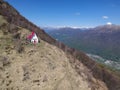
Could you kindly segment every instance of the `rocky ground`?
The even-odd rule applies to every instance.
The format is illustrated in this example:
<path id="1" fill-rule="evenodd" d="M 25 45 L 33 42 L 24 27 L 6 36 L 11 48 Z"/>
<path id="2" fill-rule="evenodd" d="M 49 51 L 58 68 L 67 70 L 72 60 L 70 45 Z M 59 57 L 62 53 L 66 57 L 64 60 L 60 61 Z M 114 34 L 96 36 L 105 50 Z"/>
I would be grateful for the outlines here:
<path id="1" fill-rule="evenodd" d="M 65 53 L 57 47 L 53 46 L 42 40 L 35 46 L 32 44 L 27 42 L 25 38 L 31 32 L 26 29 L 16 26 L 13 25 L 14 29 L 12 30 L 18 30 L 14 32 L 8 30 L 6 27 L 10 24 L 6 22 L 2 16 L 0 16 L 0 90 L 108 90 L 106 86 L 103 82 L 100 81 L 95 79 L 92 75 L 92 73 L 89 73 L 89 69 L 88 69 L 81 63 L 80 62 L 80 66 L 76 67 L 81 71 L 81 75 L 78 74 L 73 64 L 71 64 L 69 59 Z M 89 78 L 92 78 L 93 82 L 89 82 Z"/>

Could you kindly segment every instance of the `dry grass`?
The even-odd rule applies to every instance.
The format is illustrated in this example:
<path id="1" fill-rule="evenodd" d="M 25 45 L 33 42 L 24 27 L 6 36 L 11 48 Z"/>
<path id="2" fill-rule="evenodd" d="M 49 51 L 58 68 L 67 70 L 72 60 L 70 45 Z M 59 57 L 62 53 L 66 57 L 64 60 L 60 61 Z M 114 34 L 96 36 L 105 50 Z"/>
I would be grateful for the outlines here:
<path id="1" fill-rule="evenodd" d="M 1 27 L 4 23 L 8 23 L 7 22 L 4 18 L 4 17 L 0 15 L 0 25 Z"/>
<path id="2" fill-rule="evenodd" d="M 85 78 L 89 76 L 88 75 L 82 71 L 87 68 L 83 65 L 82 65 L 79 67 L 83 69 L 82 70 L 81 72 L 82 72 L 84 76 L 79 75 L 73 67 L 72 67 L 70 61 L 69 63 L 69 58 L 67 58 L 66 54 L 60 49 L 54 46 L 49 44 L 42 40 L 36 46 L 32 45 L 34 44 L 26 43 L 26 37 L 30 32 L 29 30 L 16 26 L 14 26 L 7 35 L 4 35 L 4 34 L 0 28 L 0 54 L 1 58 L 0 63 L 0 67 L 3 69 L 0 69 L 0 90 L 91 90 L 91 87 L 89 87 L 89 81 Z M 103 84 L 99 89 L 95 89 L 98 90 L 107 90 L 105 85 Z M 15 35 L 18 35 L 19 33 L 19 38 Z"/>

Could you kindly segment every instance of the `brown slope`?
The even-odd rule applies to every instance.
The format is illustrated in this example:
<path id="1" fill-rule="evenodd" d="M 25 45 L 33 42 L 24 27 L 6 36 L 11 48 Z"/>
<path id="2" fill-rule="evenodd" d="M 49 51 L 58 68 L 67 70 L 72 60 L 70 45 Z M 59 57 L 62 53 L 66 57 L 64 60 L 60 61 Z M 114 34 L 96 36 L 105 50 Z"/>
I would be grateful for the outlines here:
<path id="1" fill-rule="evenodd" d="M 69 63 L 69 59 L 65 53 L 60 49 L 44 41 L 43 40 L 35 46 L 31 44 L 26 41 L 26 36 L 31 32 L 28 30 L 14 25 L 14 26 L 11 33 L 8 29 L 9 23 L 5 20 L 3 16 L 0 16 L 0 41 L 3 43 L 0 43 L 0 90 L 62 90 L 93 90 L 91 89 L 100 90 L 107 90 L 107 88 L 105 84 L 99 80 L 95 79 L 91 73 L 89 73 L 89 69 L 88 69 L 81 63 L 77 61 L 79 60 L 75 60 L 76 64 L 77 65 Z M 71 63 L 73 59 L 71 57 Z M 79 71 L 79 74 L 75 71 Z M 76 70 L 74 69 L 77 68 Z"/>

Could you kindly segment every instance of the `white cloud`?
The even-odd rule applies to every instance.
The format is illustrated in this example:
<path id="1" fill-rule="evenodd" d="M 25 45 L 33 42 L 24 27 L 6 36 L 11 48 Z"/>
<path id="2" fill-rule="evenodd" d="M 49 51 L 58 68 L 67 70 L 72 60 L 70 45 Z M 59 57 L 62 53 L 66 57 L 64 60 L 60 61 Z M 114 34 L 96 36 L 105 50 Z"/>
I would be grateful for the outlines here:
<path id="1" fill-rule="evenodd" d="M 106 16 L 102 16 L 103 19 L 108 19 L 110 17 Z"/>
<path id="2" fill-rule="evenodd" d="M 107 22 L 107 25 L 112 25 L 112 23 L 111 22 Z"/>
<path id="3" fill-rule="evenodd" d="M 76 12 L 75 15 L 79 16 L 80 14 L 80 12 Z"/>

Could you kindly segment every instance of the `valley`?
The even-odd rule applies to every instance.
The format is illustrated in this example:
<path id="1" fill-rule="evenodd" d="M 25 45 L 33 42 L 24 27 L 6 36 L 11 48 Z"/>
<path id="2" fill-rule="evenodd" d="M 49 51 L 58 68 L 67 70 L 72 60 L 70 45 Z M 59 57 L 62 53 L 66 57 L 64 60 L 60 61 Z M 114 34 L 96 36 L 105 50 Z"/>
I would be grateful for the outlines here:
<path id="1" fill-rule="evenodd" d="M 120 39 L 119 41 L 120 35 L 120 26 L 118 25 L 102 25 L 104 26 L 100 26 L 93 28 L 69 28 L 71 27 L 61 28 L 53 29 L 53 28 L 49 30 L 48 28 L 47 33 L 53 37 L 57 40 L 62 42 L 71 47 L 84 52 L 86 53 L 90 53 L 89 57 L 90 56 L 93 59 L 99 62 L 101 62 L 105 64 L 106 65 L 114 67 L 112 68 L 120 69 Z M 97 55 L 97 59 L 96 57 Z"/>

